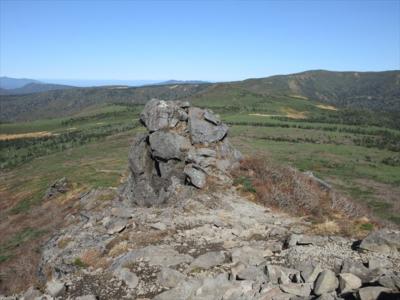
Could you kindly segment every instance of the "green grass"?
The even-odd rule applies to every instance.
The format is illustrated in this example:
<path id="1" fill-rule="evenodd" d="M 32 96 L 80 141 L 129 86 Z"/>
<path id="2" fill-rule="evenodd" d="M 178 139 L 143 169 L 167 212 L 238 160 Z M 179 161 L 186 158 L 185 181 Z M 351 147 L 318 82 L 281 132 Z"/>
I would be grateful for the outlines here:
<path id="1" fill-rule="evenodd" d="M 6 171 L 4 179 L 0 184 L 0 188 L 10 195 L 21 195 L 19 201 L 10 209 L 9 213 L 14 214 L 26 212 L 34 206 L 40 204 L 45 191 L 52 182 L 62 177 L 67 177 L 70 181 L 78 186 L 82 186 L 88 189 L 98 187 L 118 186 L 122 175 L 127 167 L 127 161 L 129 146 L 129 142 L 139 129 L 134 129 L 98 141 L 34 159 L 31 161 L 13 169 Z"/>
<path id="2" fill-rule="evenodd" d="M 85 268 L 86 266 L 87 265 L 83 262 L 82 261 L 80 258 L 75 258 L 74 262 L 73 260 L 73 265 L 80 268 Z"/>
<path id="3" fill-rule="evenodd" d="M 250 178 L 242 176 L 235 178 L 234 182 L 232 183 L 235 185 L 241 185 L 243 191 L 252 193 L 256 193 L 256 190 L 253 185 L 250 179 Z"/>
<path id="4" fill-rule="evenodd" d="M 360 229 L 362 230 L 371 231 L 374 229 L 374 225 L 371 223 L 364 223 L 360 225 Z"/>
<path id="5" fill-rule="evenodd" d="M 6 261 L 13 256 L 13 250 L 19 246 L 20 244 L 28 242 L 39 237 L 45 233 L 45 231 L 38 229 L 28 227 L 17 233 L 6 241 L 0 242 L 0 263 Z"/>

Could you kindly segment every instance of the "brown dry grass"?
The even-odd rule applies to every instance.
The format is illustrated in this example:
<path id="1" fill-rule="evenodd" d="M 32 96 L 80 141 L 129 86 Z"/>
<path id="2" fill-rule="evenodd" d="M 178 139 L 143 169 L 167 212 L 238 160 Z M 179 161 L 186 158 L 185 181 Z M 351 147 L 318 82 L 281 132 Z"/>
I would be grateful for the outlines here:
<path id="1" fill-rule="evenodd" d="M 321 189 L 317 188 L 316 184 L 312 183 L 308 177 L 293 169 L 288 167 L 281 167 L 275 166 L 262 158 L 247 158 L 242 161 L 239 168 L 232 173 L 235 178 L 244 177 L 250 179 L 256 197 L 256 201 L 268 206 L 278 208 L 290 213 L 300 215 L 312 214 L 316 216 L 324 215 L 329 206 L 329 202 L 327 192 Z"/>
<path id="2" fill-rule="evenodd" d="M 18 134 L 0 134 L 0 141 L 9 140 L 20 139 L 27 138 L 31 138 L 46 137 L 56 135 L 52 133 L 47 131 L 41 131 L 39 132 L 22 133 Z"/>
<path id="3" fill-rule="evenodd" d="M 54 199 L 44 202 L 40 206 L 34 207 L 27 212 L 23 213 L 6 215 L 5 211 L 0 212 L 1 221 L 0 226 L 1 237 L 0 240 L 0 246 L 9 244 L 10 241 L 15 240 L 22 232 L 31 231 L 37 233 L 13 245 L 9 252 L 12 256 L 0 263 L 0 274 L 2 274 L 0 281 L 0 294 L 11 294 L 16 293 L 32 285 L 39 286 L 37 275 L 37 270 L 40 259 L 40 249 L 43 243 L 51 236 L 54 231 L 63 226 L 64 220 L 64 216 L 75 211 L 71 204 L 75 200 L 70 198 L 69 201 L 57 201 L 60 199 Z M 8 197 L 6 199 L 10 200 L 12 198 Z"/>
<path id="4" fill-rule="evenodd" d="M 287 118 L 296 119 L 306 119 L 307 117 L 306 113 L 308 112 L 303 112 L 297 111 L 291 108 L 282 108 L 281 111 L 285 114 Z"/>
<path id="5" fill-rule="evenodd" d="M 316 107 L 327 110 L 337 111 L 338 109 L 335 107 L 331 105 L 325 105 L 319 104 L 321 105 L 316 105 Z"/>
<path id="6" fill-rule="evenodd" d="M 323 189 L 320 184 L 310 177 L 290 167 L 275 165 L 260 155 L 259 157 L 250 157 L 243 160 L 238 168 L 232 172 L 235 182 L 239 182 L 241 188 L 251 200 L 272 208 L 282 210 L 290 214 L 298 216 L 306 216 L 313 224 L 312 231 L 317 234 L 328 235 L 340 234 L 355 236 L 359 236 L 364 234 L 371 225 L 373 227 L 379 225 L 367 219 L 359 217 L 369 214 L 367 210 L 353 203 L 354 202 L 332 190 Z"/>
<path id="7" fill-rule="evenodd" d="M 84 265 L 88 266 L 97 267 L 100 260 L 102 256 L 102 253 L 97 249 L 88 249 L 80 256 L 80 260 L 82 261 Z"/>
<path id="8" fill-rule="evenodd" d="M 127 241 L 123 241 L 117 244 L 112 247 L 108 254 L 112 257 L 116 257 L 128 251 L 128 243 Z"/>

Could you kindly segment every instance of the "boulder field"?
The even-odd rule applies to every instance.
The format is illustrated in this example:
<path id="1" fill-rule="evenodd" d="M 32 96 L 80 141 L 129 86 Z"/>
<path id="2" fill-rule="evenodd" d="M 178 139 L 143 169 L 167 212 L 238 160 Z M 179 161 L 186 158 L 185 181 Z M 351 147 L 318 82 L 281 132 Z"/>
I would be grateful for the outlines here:
<path id="1" fill-rule="evenodd" d="M 66 216 L 64 228 L 54 234 L 41 249 L 42 257 L 38 271 L 41 284 L 32 287 L 18 295 L 0 296 L 0 299 L 72 299 L 203 300 L 360 299 L 400 299 L 400 231 L 385 229 L 372 232 L 362 240 L 338 236 L 318 236 L 311 233 L 312 224 L 301 218 L 275 211 L 244 198 L 231 183 L 230 170 L 241 160 L 241 155 L 227 140 L 228 127 L 211 111 L 193 107 L 185 102 L 171 102 L 152 100 L 146 106 L 140 117 L 146 131 L 135 138 L 129 154 L 129 177 L 120 189 L 95 189 L 80 196 L 76 204 L 76 212 Z"/>

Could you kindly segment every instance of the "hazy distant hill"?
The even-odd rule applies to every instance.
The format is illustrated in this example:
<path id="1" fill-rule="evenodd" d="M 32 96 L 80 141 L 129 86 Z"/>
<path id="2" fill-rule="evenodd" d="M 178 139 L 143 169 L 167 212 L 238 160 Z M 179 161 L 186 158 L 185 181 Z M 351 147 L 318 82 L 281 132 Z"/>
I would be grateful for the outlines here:
<path id="1" fill-rule="evenodd" d="M 198 106 L 211 101 L 213 105 L 233 106 L 240 104 L 244 109 L 249 101 L 268 102 L 270 98 L 288 97 L 293 101 L 298 98 L 327 103 L 340 107 L 349 107 L 377 111 L 400 112 L 400 71 L 370 72 L 334 72 L 318 70 L 288 75 L 281 75 L 235 82 L 221 83 L 187 84 L 169 84 L 138 87 L 116 86 L 89 88 L 66 89 L 26 95 L 18 95 L 0 96 L 0 121 L 30 120 L 44 118 L 67 116 L 75 113 L 86 107 L 106 103 L 144 103 L 152 98 L 156 98 L 169 100 L 182 99 L 193 100 Z"/>
<path id="2" fill-rule="evenodd" d="M 138 87 L 117 86 L 113 86 L 90 88 L 81 88 L 57 90 L 40 93 L 19 95 L 4 95 L 0 96 L 0 121 L 20 121 L 67 116 L 78 112 L 84 108 L 98 104 L 109 103 L 131 103 L 142 104 L 153 98 L 172 100 L 183 98 L 196 94 L 205 89 L 207 85 L 185 85 L 167 86 L 162 85 L 158 86 Z"/>
<path id="3" fill-rule="evenodd" d="M 0 77 L 0 88 L 3 89 L 13 89 L 20 88 L 28 84 L 33 83 L 40 83 L 39 81 L 31 79 L 27 79 L 25 78 L 21 79 L 6 77 Z"/>
<path id="4" fill-rule="evenodd" d="M 76 87 L 65 85 L 52 84 L 40 83 L 28 83 L 22 87 L 13 89 L 1 89 L 0 92 L 1 95 L 15 95 L 22 94 L 39 93 L 53 90 L 70 89 L 74 88 Z"/>
<path id="5" fill-rule="evenodd" d="M 165 81 L 161 82 L 155 84 L 158 85 L 169 85 L 186 84 L 206 84 L 211 82 L 196 80 L 189 80 L 185 81 L 179 80 L 167 80 L 169 81 Z"/>

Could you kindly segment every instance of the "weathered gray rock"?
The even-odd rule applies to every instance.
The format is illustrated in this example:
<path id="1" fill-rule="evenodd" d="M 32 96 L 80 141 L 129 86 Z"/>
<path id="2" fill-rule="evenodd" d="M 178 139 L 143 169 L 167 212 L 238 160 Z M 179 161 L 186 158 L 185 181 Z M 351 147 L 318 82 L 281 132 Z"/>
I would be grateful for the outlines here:
<path id="1" fill-rule="evenodd" d="M 129 209 L 125 208 L 117 207 L 113 207 L 111 210 L 111 215 L 120 218 L 127 218 L 127 219 L 132 217 L 132 215 L 133 211 Z"/>
<path id="2" fill-rule="evenodd" d="M 281 290 L 287 293 L 302 297 L 307 297 L 311 294 L 312 288 L 312 284 L 310 283 L 288 283 L 286 284 L 282 284 L 279 286 Z"/>
<path id="3" fill-rule="evenodd" d="M 133 142 L 128 156 L 130 169 L 135 178 L 141 175 L 145 174 L 147 175 L 151 173 L 152 165 L 152 161 L 148 145 L 147 144 L 148 134 L 138 134 L 135 138 Z"/>
<path id="4" fill-rule="evenodd" d="M 212 113 L 211 111 L 207 110 L 205 110 L 204 115 L 205 120 L 206 120 L 216 125 L 219 125 L 221 122 L 220 118 Z"/>
<path id="5" fill-rule="evenodd" d="M 370 300 L 385 299 L 385 294 L 386 296 L 391 292 L 390 289 L 384 288 L 385 287 L 369 286 L 371 287 L 366 287 L 359 289 L 358 294 L 360 300 Z"/>
<path id="6" fill-rule="evenodd" d="M 213 166 L 218 168 L 218 166 L 217 162 L 221 160 L 217 159 L 216 160 L 217 155 L 216 151 L 208 148 L 193 148 L 188 152 L 186 160 L 187 163 L 191 163 L 197 166 L 207 173 L 210 169 L 208 168 Z"/>
<path id="7" fill-rule="evenodd" d="M 264 262 L 264 250 L 250 247 L 249 246 L 246 246 L 242 247 L 233 249 L 231 254 L 232 262 L 235 263 L 241 262 L 247 265 L 251 265 L 255 266 L 259 265 Z"/>
<path id="8" fill-rule="evenodd" d="M 338 287 L 339 283 L 334 272 L 330 270 L 325 270 L 320 273 L 315 282 L 314 287 L 314 292 L 316 295 L 320 295 L 334 291 Z"/>
<path id="9" fill-rule="evenodd" d="M 115 260 L 111 267 L 112 270 L 115 270 L 128 264 L 137 261 L 141 259 L 146 259 L 150 266 L 157 266 L 168 267 L 177 265 L 183 263 L 191 263 L 194 259 L 189 255 L 185 254 L 181 254 L 172 248 L 171 246 L 165 245 L 155 246 L 151 245 L 139 249 L 133 250 L 129 252 Z"/>
<path id="10" fill-rule="evenodd" d="M 149 130 L 151 132 L 153 132 L 162 129 L 175 127 L 179 121 L 184 121 L 187 119 L 187 115 L 186 111 L 175 102 L 152 99 L 146 105 L 144 109 L 140 115 L 141 120 Z"/>
<path id="11" fill-rule="evenodd" d="M 167 227 L 164 223 L 158 222 L 157 223 L 151 224 L 151 227 L 155 229 L 160 230 L 162 231 L 167 229 Z"/>
<path id="12" fill-rule="evenodd" d="M 195 167 L 197 166 L 190 164 L 187 164 L 184 169 L 184 173 L 187 175 L 189 180 L 192 185 L 200 189 L 205 187 L 206 183 L 206 174 L 200 169 Z"/>
<path id="13" fill-rule="evenodd" d="M 45 200 L 55 197 L 59 196 L 58 195 L 66 193 L 70 188 L 70 184 L 66 177 L 63 177 L 57 180 L 53 183 L 51 185 L 46 191 L 44 197 Z"/>
<path id="14" fill-rule="evenodd" d="M 359 279 L 356 275 L 349 273 L 342 273 L 338 275 L 339 283 L 339 287 L 340 291 L 342 294 L 347 293 L 360 288 L 362 286 L 362 282 L 360 278 Z"/>
<path id="15" fill-rule="evenodd" d="M 247 280 L 256 281 L 261 283 L 266 282 L 267 277 L 266 276 L 263 270 L 263 268 L 254 266 L 248 266 L 238 271 L 236 275 L 236 279 L 243 280 Z"/>
<path id="16" fill-rule="evenodd" d="M 249 300 L 251 299 L 254 292 L 253 282 L 248 280 L 242 280 L 234 283 L 233 286 L 228 288 L 223 295 L 222 300 Z"/>
<path id="17" fill-rule="evenodd" d="M 158 275 L 157 280 L 160 285 L 164 287 L 173 288 L 177 286 L 181 281 L 185 280 L 186 276 L 179 272 L 173 269 L 169 268 L 162 268 Z"/>
<path id="18" fill-rule="evenodd" d="M 223 139 L 226 135 L 228 131 L 228 127 L 224 124 L 217 125 L 211 122 L 206 120 L 204 117 L 205 112 L 201 109 L 193 107 L 189 108 L 189 128 L 191 136 L 192 142 L 194 144 L 205 144 L 217 142 Z"/>
<path id="19" fill-rule="evenodd" d="M 121 268 L 114 271 L 114 275 L 119 279 L 125 283 L 130 289 L 132 289 L 136 288 L 139 282 L 139 280 L 137 276 L 127 268 Z"/>
<path id="20" fill-rule="evenodd" d="M 370 270 L 379 269 L 389 268 L 393 268 L 393 263 L 387 259 L 381 257 L 377 258 L 376 257 L 372 257 L 368 259 L 368 267 Z"/>
<path id="21" fill-rule="evenodd" d="M 301 273 L 297 270 L 280 266 L 274 265 L 267 265 L 266 268 L 266 274 L 269 281 L 273 284 L 285 284 L 292 283 L 294 278 L 299 278 Z"/>
<path id="22" fill-rule="evenodd" d="M 191 145 L 189 140 L 185 137 L 173 132 L 158 131 L 153 133 L 149 136 L 150 147 L 151 147 L 153 157 L 160 158 L 164 160 L 176 159 L 180 160 L 184 158 L 186 152 L 190 149 Z"/>
<path id="23" fill-rule="evenodd" d="M 214 266 L 221 265 L 225 260 L 225 256 L 223 252 L 217 251 L 219 252 L 208 252 L 198 257 L 191 263 L 190 268 L 190 269 L 194 269 L 198 268 L 203 269 L 208 269 Z"/>
<path id="24" fill-rule="evenodd" d="M 26 300 L 33 300 L 41 296 L 42 294 L 39 290 L 33 287 L 30 287 L 23 295 L 23 299 Z M 1 299 L 2 299 L 1 295 L 0 298 Z"/>
<path id="25" fill-rule="evenodd" d="M 319 264 L 309 260 L 304 262 L 303 262 L 295 267 L 295 268 L 301 272 L 301 276 L 305 283 L 310 283 L 314 282 L 319 274 L 319 273 L 323 271 L 320 265 Z"/>
<path id="26" fill-rule="evenodd" d="M 122 197 L 128 200 L 128 202 L 137 204 L 141 206 L 147 206 L 156 205 L 162 203 L 165 199 L 160 199 L 155 188 L 153 186 L 154 181 L 153 178 L 158 175 L 155 166 L 155 162 L 152 160 L 150 147 L 148 144 L 148 134 L 140 134 L 136 136 L 129 152 L 129 167 L 131 172 L 126 183 L 123 187 L 121 193 Z"/>
<path id="27" fill-rule="evenodd" d="M 341 273 L 351 273 L 355 275 L 361 279 L 363 283 L 369 282 L 371 278 L 371 274 L 370 270 L 363 265 L 362 262 L 356 261 L 350 259 L 346 259 L 342 264 Z"/>
<path id="28" fill-rule="evenodd" d="M 92 295 L 85 295 L 76 297 L 75 300 L 95 300 L 97 299 L 96 296 L 91 294 Z"/>
<path id="29" fill-rule="evenodd" d="M 325 293 L 327 294 L 323 294 L 317 297 L 316 300 L 338 300 L 337 296 L 336 298 L 332 293 Z"/>
<path id="30" fill-rule="evenodd" d="M 397 253 L 400 249 L 400 231 L 393 230 L 387 229 L 383 229 L 371 233 L 365 238 L 362 241 L 360 245 L 360 249 L 365 250 L 382 253 Z"/>
<path id="31" fill-rule="evenodd" d="M 129 161 L 130 173 L 126 182 L 122 188 L 120 194 L 123 200 L 141 206 L 151 206 L 163 204 L 173 196 L 181 195 L 175 188 L 187 184 L 201 189 L 207 185 L 207 176 L 213 177 L 213 182 L 224 184 L 231 181 L 229 172 L 241 158 L 241 154 L 226 139 L 228 128 L 212 112 L 198 108 L 189 108 L 188 103 L 157 100 L 153 99 L 147 103 L 141 115 L 141 120 L 150 133 L 140 134 L 135 138 L 129 153 Z"/>
<path id="32" fill-rule="evenodd" d="M 298 234 L 293 234 L 288 238 L 287 243 L 288 247 L 293 247 L 297 245 L 322 245 L 325 243 L 326 239 L 320 236 L 313 236 Z"/>
<path id="33" fill-rule="evenodd" d="M 200 280 L 192 279 L 193 280 L 182 281 L 174 288 L 171 289 L 166 291 L 159 294 L 152 299 L 156 300 L 165 300 L 190 299 L 191 296 L 194 295 L 196 290 L 201 287 L 201 282 Z"/>
<path id="34" fill-rule="evenodd" d="M 194 299 L 198 300 L 215 299 L 221 299 L 227 290 L 232 287 L 232 282 L 229 281 L 227 274 L 223 273 L 213 277 L 208 277 L 204 279 L 200 287 L 196 290 Z"/>
<path id="35" fill-rule="evenodd" d="M 379 285 L 390 289 L 394 291 L 396 290 L 400 290 L 400 276 L 392 275 L 385 275 L 381 277 L 380 277 L 378 281 Z"/>
<path id="36" fill-rule="evenodd" d="M 52 280 L 46 284 L 46 292 L 53 297 L 58 297 L 64 294 L 64 293 L 66 289 L 65 284 L 61 282 L 56 280 Z"/>
<path id="37" fill-rule="evenodd" d="M 112 223 L 111 222 L 107 231 L 108 234 L 113 235 L 121 232 L 125 229 L 127 225 L 127 221 L 125 220 L 117 220 L 116 222 Z"/>

